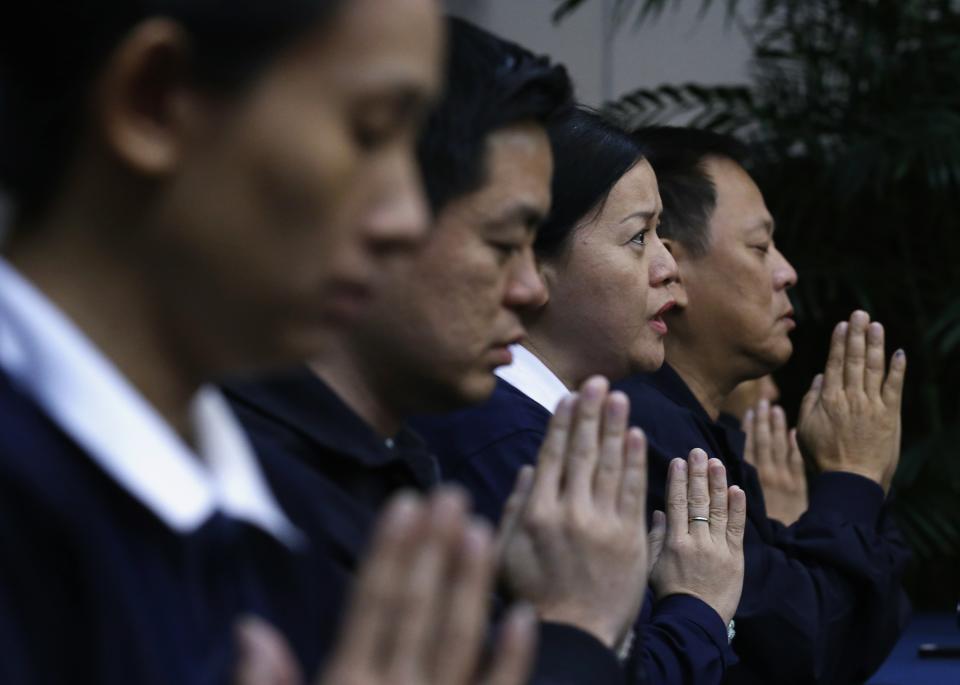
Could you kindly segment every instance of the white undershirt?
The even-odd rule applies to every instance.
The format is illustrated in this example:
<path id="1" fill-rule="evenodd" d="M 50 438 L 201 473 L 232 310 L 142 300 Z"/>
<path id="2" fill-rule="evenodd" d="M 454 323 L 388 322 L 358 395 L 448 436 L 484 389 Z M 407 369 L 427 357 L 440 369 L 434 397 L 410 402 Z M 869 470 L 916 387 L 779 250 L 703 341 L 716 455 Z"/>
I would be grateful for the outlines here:
<path id="1" fill-rule="evenodd" d="M 495 370 L 496 375 L 510 384 L 541 405 L 552 414 L 562 398 L 571 392 L 556 375 L 536 356 L 521 345 L 516 344 L 509 347 L 514 359 L 510 365 L 500 367 Z"/>

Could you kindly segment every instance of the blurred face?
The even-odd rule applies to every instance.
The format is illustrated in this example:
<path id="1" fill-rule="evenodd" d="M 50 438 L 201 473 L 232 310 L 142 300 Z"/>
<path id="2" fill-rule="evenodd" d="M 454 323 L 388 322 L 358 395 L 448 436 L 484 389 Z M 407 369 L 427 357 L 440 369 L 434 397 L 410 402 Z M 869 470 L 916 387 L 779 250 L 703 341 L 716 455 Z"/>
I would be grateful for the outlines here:
<path id="1" fill-rule="evenodd" d="M 793 310 L 786 291 L 796 283 L 797 275 L 792 266 L 776 248 L 773 239 L 773 220 L 755 183 L 739 165 L 726 159 L 715 158 L 706 160 L 706 169 L 716 186 L 717 204 L 710 221 L 710 248 L 703 257 L 688 257 L 681 248 L 677 248 L 681 279 L 689 300 L 684 310 L 675 312 L 677 333 L 669 343 L 702 350 L 697 357 L 715 373 L 734 373 L 736 382 L 763 375 L 785 363 L 793 350 L 789 334 L 794 327 Z"/>
<path id="2" fill-rule="evenodd" d="M 412 263 L 395 263 L 370 315 L 353 334 L 348 344 L 362 349 L 365 365 L 375 369 L 384 393 L 393 398 L 393 405 L 414 411 L 480 402 L 492 392 L 495 381 L 492 370 L 511 361 L 508 345 L 519 341 L 524 332 L 518 310 L 542 302 L 545 295 L 531 249 L 536 227 L 549 209 L 552 158 L 547 134 L 540 124 L 513 124 L 493 132 L 486 141 L 486 184 L 476 191 L 454 199 L 440 210 L 430 235 Z"/>
<path id="3" fill-rule="evenodd" d="M 400 250 L 408 250 L 426 235 L 427 213 L 413 150 L 421 118 L 438 89 L 443 29 L 433 0 L 350 0 L 328 26 L 306 36 L 279 57 L 236 100 L 204 100 L 200 117 L 204 124 L 158 204 L 148 265 L 174 318 L 202 346 L 207 362 L 227 368 L 298 360 L 321 353 L 330 334 L 361 314 L 377 287 L 383 259 Z"/>
<path id="4" fill-rule="evenodd" d="M 570 361 L 563 365 L 569 370 L 567 382 L 579 382 L 588 375 L 600 372 L 615 380 L 634 372 L 657 370 L 664 360 L 664 338 L 668 329 L 662 315 L 676 304 L 667 287 L 678 276 L 676 263 L 656 234 L 662 208 L 654 172 L 647 161 L 641 160 L 612 187 L 598 215 L 574 231 L 563 254 L 543 263 L 543 273 L 548 286 L 549 302 L 536 326 L 548 337 L 551 350 L 561 350 Z"/>

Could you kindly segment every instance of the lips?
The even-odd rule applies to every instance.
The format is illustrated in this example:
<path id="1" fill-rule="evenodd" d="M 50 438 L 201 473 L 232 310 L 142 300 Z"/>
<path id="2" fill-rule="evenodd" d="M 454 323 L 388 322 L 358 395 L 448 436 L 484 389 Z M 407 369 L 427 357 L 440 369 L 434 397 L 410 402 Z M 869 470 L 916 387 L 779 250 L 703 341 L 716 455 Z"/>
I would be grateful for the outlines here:
<path id="1" fill-rule="evenodd" d="M 505 336 L 498 342 L 492 344 L 490 350 L 497 366 L 502 366 L 511 364 L 513 360 L 513 356 L 510 350 L 511 346 L 518 344 L 525 338 L 525 329 L 519 329 L 509 336 Z"/>
<path id="2" fill-rule="evenodd" d="M 790 330 L 796 327 L 796 324 L 794 318 L 794 311 L 791 307 L 787 312 L 780 316 L 777 320 L 785 323 Z"/>
<path id="3" fill-rule="evenodd" d="M 662 336 L 666 335 L 668 332 L 668 328 L 662 317 L 666 312 L 675 307 L 676 303 L 675 300 L 669 300 L 660 308 L 654 316 L 650 318 L 649 323 L 650 327 L 658 334 Z"/>

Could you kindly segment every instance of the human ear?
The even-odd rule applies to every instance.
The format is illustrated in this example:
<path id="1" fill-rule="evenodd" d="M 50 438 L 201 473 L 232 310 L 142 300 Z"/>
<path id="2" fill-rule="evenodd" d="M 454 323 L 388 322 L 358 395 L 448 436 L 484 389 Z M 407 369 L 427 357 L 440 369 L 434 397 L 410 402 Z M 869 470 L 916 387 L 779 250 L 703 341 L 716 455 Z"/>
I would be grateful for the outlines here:
<path id="1" fill-rule="evenodd" d="M 558 275 L 557 270 L 549 260 L 537 259 L 537 268 L 540 278 L 544 285 L 546 296 L 544 303 L 545 304 L 551 299 L 558 282 Z"/>
<path id="2" fill-rule="evenodd" d="M 94 106 L 96 124 L 109 150 L 126 165 L 146 176 L 157 176 L 170 173 L 181 159 L 196 130 L 201 111 L 198 91 L 189 85 L 189 37 L 178 24 L 168 19 L 155 18 L 143 21 L 131 30 L 110 56 L 97 84 Z"/>

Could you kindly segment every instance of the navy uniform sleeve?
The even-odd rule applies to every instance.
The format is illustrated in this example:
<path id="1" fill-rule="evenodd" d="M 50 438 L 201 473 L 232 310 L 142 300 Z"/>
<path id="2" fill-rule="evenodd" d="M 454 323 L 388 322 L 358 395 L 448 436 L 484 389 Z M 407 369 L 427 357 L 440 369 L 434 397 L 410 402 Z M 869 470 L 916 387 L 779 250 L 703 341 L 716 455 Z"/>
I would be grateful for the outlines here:
<path id="1" fill-rule="evenodd" d="M 907 602 L 898 581 L 908 556 L 894 528 L 883 513 L 883 493 L 878 484 L 852 473 L 829 473 L 821 475 L 813 484 L 808 511 L 793 526 L 771 525 L 766 531 L 748 519 L 745 544 L 746 567 L 744 595 L 737 613 L 737 650 L 756 678 L 746 682 L 812 683 L 861 682 L 880 666 L 899 636 L 907 619 Z"/>
<path id="2" fill-rule="evenodd" d="M 613 651 L 588 633 L 572 626 L 558 623 L 540 622 L 537 655 L 529 685 L 622 685 L 627 682 L 626 675 Z"/>
<path id="3" fill-rule="evenodd" d="M 631 682 L 645 682 L 651 685 L 717 685 L 722 682 L 728 668 L 737 662 L 737 658 L 728 642 L 726 626 L 716 611 L 700 599 L 687 595 L 673 595 L 664 598 L 654 604 L 652 592 L 648 589 L 647 596 L 637 627 L 638 643 L 635 647 L 631 662 L 634 675 Z"/>

